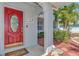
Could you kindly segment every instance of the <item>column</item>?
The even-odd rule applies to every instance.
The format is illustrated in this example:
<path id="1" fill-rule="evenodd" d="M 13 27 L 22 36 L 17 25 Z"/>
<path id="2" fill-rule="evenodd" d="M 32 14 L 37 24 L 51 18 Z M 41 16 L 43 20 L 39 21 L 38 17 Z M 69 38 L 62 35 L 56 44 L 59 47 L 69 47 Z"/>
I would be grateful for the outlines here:
<path id="1" fill-rule="evenodd" d="M 43 6 L 44 18 L 44 50 L 48 49 L 46 48 L 48 47 L 52 45 L 53 45 L 53 19 L 54 21 L 53 12 L 52 5 L 49 3 L 43 3 L 42 8 Z"/>

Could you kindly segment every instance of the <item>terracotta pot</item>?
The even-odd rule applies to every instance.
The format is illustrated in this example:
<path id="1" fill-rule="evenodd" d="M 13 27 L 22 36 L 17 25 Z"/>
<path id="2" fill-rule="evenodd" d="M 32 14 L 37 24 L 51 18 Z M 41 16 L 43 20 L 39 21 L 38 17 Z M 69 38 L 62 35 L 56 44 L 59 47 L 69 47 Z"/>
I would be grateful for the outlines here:
<path id="1" fill-rule="evenodd" d="M 44 38 L 42 37 L 40 38 L 38 38 L 38 43 L 40 46 L 44 46 Z"/>

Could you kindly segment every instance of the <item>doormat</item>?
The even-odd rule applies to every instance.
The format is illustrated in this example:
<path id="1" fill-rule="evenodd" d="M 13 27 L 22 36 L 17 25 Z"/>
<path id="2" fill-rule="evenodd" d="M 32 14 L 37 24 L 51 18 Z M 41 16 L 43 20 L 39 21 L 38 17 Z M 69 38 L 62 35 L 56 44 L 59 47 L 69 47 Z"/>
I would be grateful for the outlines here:
<path id="1" fill-rule="evenodd" d="M 27 51 L 27 49 L 23 48 L 15 51 L 10 52 L 5 54 L 5 56 L 21 56 L 26 54 L 30 52 Z"/>

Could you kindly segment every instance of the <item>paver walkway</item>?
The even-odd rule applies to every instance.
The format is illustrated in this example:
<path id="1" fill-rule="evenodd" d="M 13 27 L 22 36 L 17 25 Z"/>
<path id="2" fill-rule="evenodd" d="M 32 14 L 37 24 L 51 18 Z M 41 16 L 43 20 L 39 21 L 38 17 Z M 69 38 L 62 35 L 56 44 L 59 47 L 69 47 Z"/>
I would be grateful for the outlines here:
<path id="1" fill-rule="evenodd" d="M 63 50 L 64 52 L 64 56 L 79 56 L 79 44 L 76 43 L 71 40 L 67 43 L 63 43 L 65 42 L 60 43 L 55 41 L 54 43 L 56 47 L 57 47 Z"/>

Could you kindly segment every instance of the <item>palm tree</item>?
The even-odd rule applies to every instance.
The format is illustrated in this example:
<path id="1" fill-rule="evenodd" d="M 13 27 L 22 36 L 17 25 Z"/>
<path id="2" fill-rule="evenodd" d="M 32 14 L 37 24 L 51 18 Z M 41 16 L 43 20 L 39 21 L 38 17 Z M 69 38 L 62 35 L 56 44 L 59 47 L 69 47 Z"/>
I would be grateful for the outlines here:
<path id="1" fill-rule="evenodd" d="M 54 11 L 54 14 L 57 22 L 58 19 L 58 22 L 60 18 L 61 20 L 60 24 L 62 24 L 64 28 L 65 31 L 69 31 L 70 25 L 75 23 L 78 19 L 77 18 L 79 14 L 77 13 L 79 12 L 74 11 L 79 8 L 79 5 L 75 3 L 73 3 L 67 6 L 63 6 L 65 7 L 60 8 L 56 11 Z"/>

